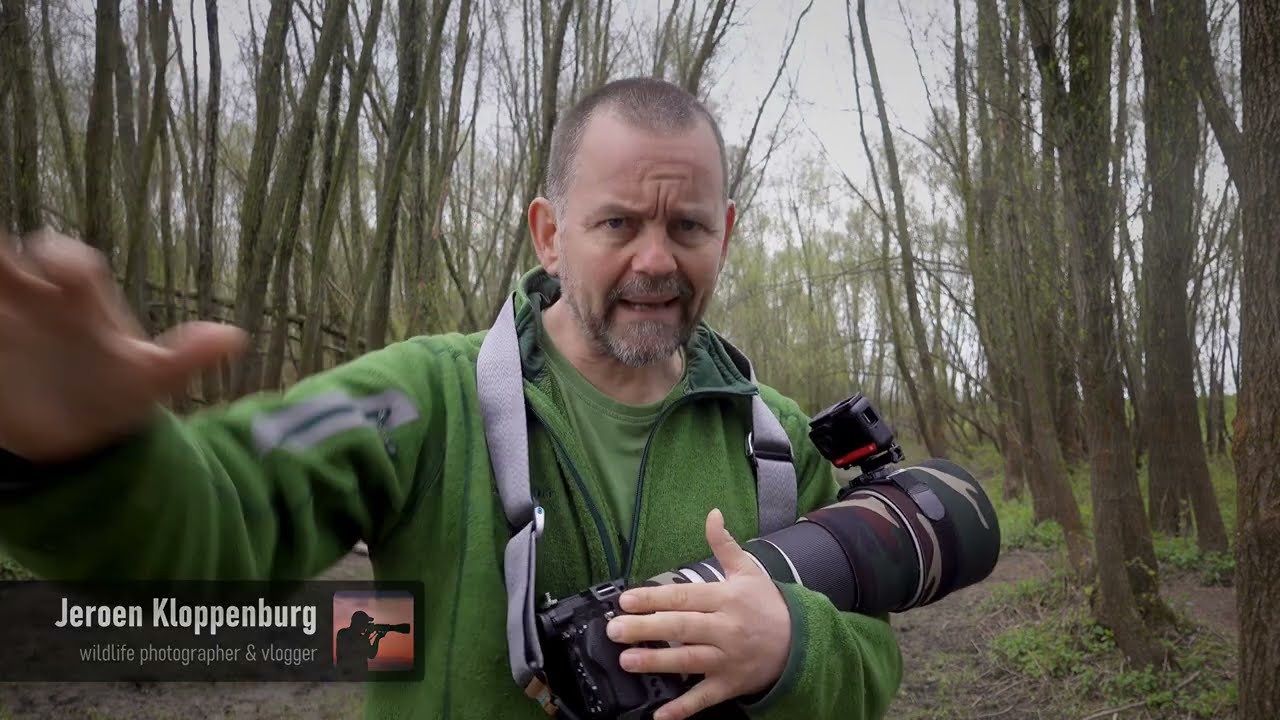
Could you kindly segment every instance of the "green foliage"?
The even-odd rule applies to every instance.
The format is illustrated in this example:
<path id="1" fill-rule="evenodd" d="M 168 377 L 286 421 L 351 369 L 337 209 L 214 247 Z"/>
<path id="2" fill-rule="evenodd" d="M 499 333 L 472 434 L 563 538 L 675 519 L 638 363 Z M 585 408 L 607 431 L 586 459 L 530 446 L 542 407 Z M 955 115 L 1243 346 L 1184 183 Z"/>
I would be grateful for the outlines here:
<path id="1" fill-rule="evenodd" d="M 1058 678 L 1092 672 L 1093 656 L 1106 653 L 1116 648 L 1110 631 L 1095 623 L 1082 612 L 1074 612 L 1064 617 L 1052 618 L 1045 622 L 1016 626 L 994 637 L 989 649 L 997 663 L 1020 674 L 1035 678 Z"/>
<path id="2" fill-rule="evenodd" d="M 1069 599 L 1064 606 L 1047 608 L 1039 620 L 1010 627 L 995 637 L 987 648 L 991 661 L 1009 672 L 1033 680 L 1054 682 L 1054 693 L 1075 706 L 1096 705 L 1119 707 L 1136 703 L 1164 717 L 1220 718 L 1234 711 L 1238 693 L 1234 673 L 1234 656 L 1231 644 L 1220 637 L 1195 630 L 1163 639 L 1173 661 L 1166 667 L 1135 668 L 1126 664 L 1110 631 L 1093 621 L 1082 604 L 1072 605 Z M 1016 589 L 1004 591 L 1002 602 L 1014 602 L 1026 592 L 1031 599 L 1044 600 L 1045 585 L 1037 589 L 1020 583 Z"/>
<path id="3" fill-rule="evenodd" d="M 1060 565 L 1053 573 L 1034 576 L 996 585 L 991 588 L 989 596 L 980 603 L 980 610 L 984 612 L 1014 612 L 1028 609 L 1041 610 L 1048 610 L 1062 607 L 1070 603 L 1074 591 L 1070 582 L 1070 572 L 1064 565 Z"/>
<path id="4" fill-rule="evenodd" d="M 1175 568 L 1182 571 L 1198 573 L 1202 584 L 1207 585 L 1230 585 L 1235 573 L 1235 553 L 1201 553 L 1194 538 L 1189 536 L 1168 536 L 1158 533 L 1153 536 L 1157 559 L 1163 567 Z"/>

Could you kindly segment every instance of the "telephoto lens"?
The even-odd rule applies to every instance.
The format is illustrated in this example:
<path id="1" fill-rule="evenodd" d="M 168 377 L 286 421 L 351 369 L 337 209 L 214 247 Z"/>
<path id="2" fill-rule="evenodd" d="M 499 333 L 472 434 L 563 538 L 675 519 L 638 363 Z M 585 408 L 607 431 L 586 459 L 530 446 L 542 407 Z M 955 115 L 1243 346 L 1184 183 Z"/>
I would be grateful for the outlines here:
<path id="1" fill-rule="evenodd" d="M 797 583 L 826 595 L 838 609 L 869 614 L 901 612 L 933 603 L 954 591 L 984 580 L 994 568 L 999 556 L 1000 536 L 998 521 L 988 497 L 972 475 L 959 466 L 944 460 L 933 459 L 886 474 L 883 479 L 858 485 L 840 501 L 809 513 L 790 526 L 744 543 L 743 547 L 774 580 Z M 723 581 L 724 571 L 713 557 L 650 578 L 652 584 Z M 940 508 L 942 512 L 924 512 L 922 504 Z M 918 503 L 913 497 L 929 498 Z"/>

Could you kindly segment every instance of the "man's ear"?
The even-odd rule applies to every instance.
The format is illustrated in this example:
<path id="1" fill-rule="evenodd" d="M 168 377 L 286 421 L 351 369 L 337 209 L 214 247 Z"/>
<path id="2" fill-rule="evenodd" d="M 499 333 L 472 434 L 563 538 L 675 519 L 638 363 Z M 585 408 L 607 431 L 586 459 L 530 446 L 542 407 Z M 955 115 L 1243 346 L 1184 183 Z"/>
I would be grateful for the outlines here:
<path id="1" fill-rule="evenodd" d="M 558 230 L 558 220 L 553 203 L 544 197 L 536 197 L 528 209 L 528 223 L 537 256 L 542 267 L 551 275 L 557 275 L 558 257 L 556 238 Z"/>
<path id="2" fill-rule="evenodd" d="M 720 256 L 720 268 L 723 269 L 727 258 L 730 240 L 736 219 L 736 206 L 733 200 L 729 200 L 727 204 L 724 235 L 722 239 L 722 246 Z"/>

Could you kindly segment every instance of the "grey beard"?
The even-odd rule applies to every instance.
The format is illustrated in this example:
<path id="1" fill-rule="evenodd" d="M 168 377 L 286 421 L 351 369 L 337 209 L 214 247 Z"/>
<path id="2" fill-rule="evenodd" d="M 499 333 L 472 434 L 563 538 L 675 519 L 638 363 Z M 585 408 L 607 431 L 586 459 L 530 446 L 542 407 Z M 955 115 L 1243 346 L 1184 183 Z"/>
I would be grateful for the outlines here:
<path id="1" fill-rule="evenodd" d="M 575 300 L 576 280 L 573 273 L 561 270 L 562 294 L 584 334 L 598 350 L 628 367 L 639 368 L 653 365 L 669 358 L 690 340 L 696 320 L 682 323 L 677 327 L 658 321 L 642 321 L 631 323 L 629 337 L 618 337 L 608 317 L 624 293 L 625 288 L 616 288 L 609 293 L 604 314 L 597 316 L 584 312 Z M 681 310 L 692 293 L 687 282 L 680 278 L 672 277 L 660 280 L 635 283 L 643 291 L 674 289 L 678 291 Z"/>

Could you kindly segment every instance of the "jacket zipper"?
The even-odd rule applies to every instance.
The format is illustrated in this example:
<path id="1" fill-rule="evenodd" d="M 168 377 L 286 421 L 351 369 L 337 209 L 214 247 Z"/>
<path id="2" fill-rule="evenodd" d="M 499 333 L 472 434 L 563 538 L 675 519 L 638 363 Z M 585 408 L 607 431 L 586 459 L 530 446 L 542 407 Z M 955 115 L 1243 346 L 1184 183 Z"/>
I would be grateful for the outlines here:
<path id="1" fill-rule="evenodd" d="M 578 489 L 582 495 L 594 522 L 605 553 L 609 579 L 618 577 L 618 563 L 604 523 L 603 517 L 594 499 L 561 441 L 542 416 L 535 411 L 531 411 L 547 431 L 555 446 L 558 454 L 568 467 Z"/>
<path id="2" fill-rule="evenodd" d="M 630 536 L 626 550 L 625 566 L 622 575 L 622 579 L 625 585 L 630 585 L 633 566 L 635 549 L 638 537 L 638 530 L 647 461 L 652 443 L 662 422 L 678 407 L 693 399 L 717 396 L 728 397 L 752 396 L 757 392 L 740 393 L 708 390 L 691 392 L 682 396 L 672 403 L 660 413 L 649 433 L 642 454 L 638 475 Z"/>

